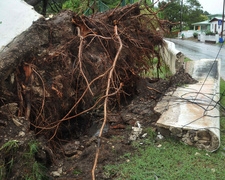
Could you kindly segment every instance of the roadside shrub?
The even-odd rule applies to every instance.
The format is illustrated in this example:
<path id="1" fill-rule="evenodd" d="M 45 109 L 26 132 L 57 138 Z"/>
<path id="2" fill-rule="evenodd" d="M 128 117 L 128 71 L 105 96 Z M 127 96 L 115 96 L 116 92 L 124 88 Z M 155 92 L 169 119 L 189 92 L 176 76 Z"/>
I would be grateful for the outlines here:
<path id="1" fill-rule="evenodd" d="M 194 32 L 193 35 L 194 38 L 198 38 L 198 33 L 196 32 Z"/>
<path id="2" fill-rule="evenodd" d="M 208 31 L 207 30 L 206 35 L 214 35 L 216 34 L 210 31 Z"/>

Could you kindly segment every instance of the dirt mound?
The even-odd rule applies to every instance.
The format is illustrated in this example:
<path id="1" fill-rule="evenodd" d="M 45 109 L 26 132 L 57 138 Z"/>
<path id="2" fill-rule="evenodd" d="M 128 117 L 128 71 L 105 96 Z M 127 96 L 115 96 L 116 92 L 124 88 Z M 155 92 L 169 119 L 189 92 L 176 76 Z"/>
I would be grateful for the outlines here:
<path id="1" fill-rule="evenodd" d="M 41 19 L 34 23 L 30 29 L 19 36 L 1 52 L 0 61 L 0 76 L 2 84 L 1 89 L 0 129 L 1 139 L 0 144 L 2 153 L 0 161 L 4 172 L 2 176 L 7 179 L 22 179 L 28 177 L 31 173 L 33 178 L 37 178 L 31 167 L 35 166 L 39 174 L 45 171 L 34 163 L 37 162 L 49 168 L 39 179 L 50 177 L 61 179 L 90 179 L 96 172 L 96 178 L 101 179 L 112 178 L 104 176 L 103 169 L 104 165 L 110 162 L 116 163 L 115 159 L 125 152 L 131 150 L 128 138 L 130 131 L 129 126 L 134 125 L 137 120 L 144 125 L 153 125 L 159 116 L 153 109 L 156 103 L 160 98 L 174 83 L 186 83 L 191 81 L 180 82 L 180 77 L 175 76 L 169 81 L 157 79 L 154 83 L 149 79 L 144 79 L 139 76 L 141 72 L 153 68 L 152 64 L 153 58 L 158 57 L 158 68 L 160 68 L 160 60 L 159 49 L 163 44 L 161 31 L 155 30 L 162 25 L 155 13 L 149 7 L 141 6 L 137 3 L 88 17 L 75 14 L 69 11 L 62 12 L 48 21 Z M 11 143 L 10 150 L 4 146 L 7 142 Z M 14 159 L 19 166 L 14 164 L 8 165 Z M 25 159 L 22 154 L 31 154 Z"/>

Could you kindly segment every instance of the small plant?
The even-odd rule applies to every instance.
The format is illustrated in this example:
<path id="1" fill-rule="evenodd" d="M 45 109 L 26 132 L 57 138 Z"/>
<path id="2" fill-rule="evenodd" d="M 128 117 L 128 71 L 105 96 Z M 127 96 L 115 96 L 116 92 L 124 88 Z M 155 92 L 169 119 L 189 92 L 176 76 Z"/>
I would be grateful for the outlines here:
<path id="1" fill-rule="evenodd" d="M 17 150 L 18 146 L 18 141 L 16 140 L 11 140 L 9 141 L 4 144 L 3 145 L 0 149 L 1 152 L 2 150 L 5 154 L 13 151 L 14 152 Z"/>
<path id="2" fill-rule="evenodd" d="M 41 179 L 46 179 L 46 174 L 45 176 L 46 169 L 47 168 L 40 163 L 36 162 L 34 162 L 33 167 L 33 171 L 32 172 L 34 179 L 38 179 L 43 180 Z"/>
<path id="3" fill-rule="evenodd" d="M 28 148 L 29 148 L 28 152 L 26 152 L 23 154 L 25 158 L 30 159 L 31 159 L 36 155 L 34 154 L 38 152 L 39 144 L 35 141 L 30 141 L 28 144 Z"/>
<path id="4" fill-rule="evenodd" d="M 46 175 L 46 167 L 44 167 L 41 163 L 35 162 L 34 162 L 32 168 L 32 173 L 28 174 L 27 173 L 24 177 L 25 180 L 43 180 L 47 179 L 46 180 L 48 179 Z"/>
<path id="5" fill-rule="evenodd" d="M 74 170 L 73 173 L 74 175 L 78 175 L 82 173 L 82 171 L 78 170 Z"/>
<path id="6" fill-rule="evenodd" d="M 2 147 L 0 149 L 1 156 L 4 157 L 4 161 L 2 163 L 1 161 L 0 168 L 0 179 L 3 179 L 11 172 L 12 168 L 13 164 L 14 166 L 14 157 L 13 157 L 16 152 L 17 152 L 19 145 L 18 146 L 18 141 L 16 140 L 11 140 L 2 145 Z"/>
<path id="7" fill-rule="evenodd" d="M 195 32 L 193 33 L 193 37 L 197 39 L 198 38 L 198 34 L 199 33 Z"/>
<path id="8" fill-rule="evenodd" d="M 28 144 L 28 146 L 26 152 L 24 152 L 23 156 L 29 160 L 33 158 L 34 158 L 35 154 L 38 152 L 39 146 L 38 142 L 37 142 L 33 140 L 34 141 L 30 141 Z"/>
<path id="9" fill-rule="evenodd" d="M 29 147 L 29 153 L 33 155 L 38 152 L 39 145 L 36 141 L 32 141 L 28 143 Z"/>
<path id="10" fill-rule="evenodd" d="M 41 180 L 48 179 L 46 175 L 46 167 L 40 163 L 35 160 L 35 154 L 38 152 L 39 144 L 37 141 L 33 140 L 29 142 L 23 144 L 23 146 L 19 147 L 19 142 L 16 140 L 11 140 L 2 145 L 0 149 L 0 151 L 3 161 L 0 161 L 0 180 L 3 179 L 10 179 L 11 175 L 11 172 L 17 167 L 15 166 L 19 161 L 20 165 L 18 166 L 22 167 L 21 172 L 21 178 L 27 180 Z M 23 173 L 26 172 L 25 174 Z"/>

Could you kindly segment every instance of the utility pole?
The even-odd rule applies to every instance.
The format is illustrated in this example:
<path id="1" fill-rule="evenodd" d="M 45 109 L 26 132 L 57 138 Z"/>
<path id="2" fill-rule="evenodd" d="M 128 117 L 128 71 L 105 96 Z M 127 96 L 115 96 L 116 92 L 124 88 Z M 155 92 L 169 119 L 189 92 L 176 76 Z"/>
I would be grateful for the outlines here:
<path id="1" fill-rule="evenodd" d="M 224 14 L 225 4 L 225 0 L 224 0 L 223 4 L 223 8 L 222 21 L 222 25 L 221 38 L 222 42 L 224 42 L 223 36 L 224 24 Z"/>
<path id="2" fill-rule="evenodd" d="M 180 32 L 182 32 L 182 31 L 183 27 L 182 29 L 183 15 L 183 0 L 181 0 L 180 3 Z M 225 1 L 225 0 L 224 0 L 224 1 Z"/>

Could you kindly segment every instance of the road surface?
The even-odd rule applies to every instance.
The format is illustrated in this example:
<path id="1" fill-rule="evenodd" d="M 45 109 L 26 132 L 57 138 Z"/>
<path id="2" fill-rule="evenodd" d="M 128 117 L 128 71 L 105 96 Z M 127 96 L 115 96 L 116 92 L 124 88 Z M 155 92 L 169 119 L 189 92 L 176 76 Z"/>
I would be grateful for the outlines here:
<path id="1" fill-rule="evenodd" d="M 181 51 L 185 56 L 193 60 L 206 59 L 221 59 L 221 76 L 225 81 L 225 45 L 222 46 L 221 44 L 211 44 L 203 43 L 198 41 L 194 41 L 178 39 L 166 39 L 173 42 L 174 42 L 177 50 Z"/>

